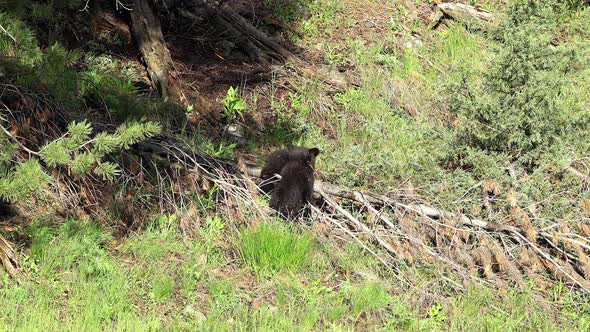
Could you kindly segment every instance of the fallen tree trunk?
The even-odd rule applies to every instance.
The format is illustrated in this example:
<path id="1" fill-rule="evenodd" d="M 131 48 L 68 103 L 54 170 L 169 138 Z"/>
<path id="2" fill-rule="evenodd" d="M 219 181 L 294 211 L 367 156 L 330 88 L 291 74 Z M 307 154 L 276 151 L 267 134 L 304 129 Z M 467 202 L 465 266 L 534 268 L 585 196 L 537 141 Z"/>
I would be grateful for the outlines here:
<path id="1" fill-rule="evenodd" d="M 227 22 L 242 34 L 250 39 L 254 43 L 265 51 L 265 53 L 271 55 L 274 59 L 285 60 L 295 58 L 295 57 L 292 53 L 282 46 L 273 38 L 257 29 L 240 15 L 232 10 L 227 4 L 224 4 L 216 9 L 217 15 Z M 209 11 L 216 10 L 210 7 L 209 7 Z"/>
<path id="2" fill-rule="evenodd" d="M 264 33 L 255 27 L 227 4 L 223 3 L 220 5 L 211 1 L 195 0 L 193 12 L 178 8 L 180 15 L 190 20 L 197 21 L 203 16 L 208 17 L 216 28 L 228 39 L 240 46 L 240 48 L 247 53 L 251 60 L 267 65 L 276 62 L 284 62 L 290 59 L 296 58 L 293 54 L 272 37 Z"/>
<path id="3" fill-rule="evenodd" d="M 437 5 L 445 14 L 450 16 L 459 21 L 466 22 L 471 21 L 482 22 L 490 22 L 494 19 L 491 13 L 480 8 L 477 8 L 466 4 L 458 3 L 441 3 Z"/>

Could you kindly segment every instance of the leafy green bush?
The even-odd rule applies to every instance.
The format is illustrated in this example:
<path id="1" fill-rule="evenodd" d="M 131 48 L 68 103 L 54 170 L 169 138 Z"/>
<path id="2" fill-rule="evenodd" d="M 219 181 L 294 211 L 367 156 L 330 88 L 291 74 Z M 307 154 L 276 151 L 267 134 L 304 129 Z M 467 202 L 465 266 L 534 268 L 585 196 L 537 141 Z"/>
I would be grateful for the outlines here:
<path id="1" fill-rule="evenodd" d="M 451 102 L 451 109 L 457 112 L 460 120 L 458 138 L 462 145 L 477 148 L 487 152 L 505 154 L 512 160 L 517 160 L 527 165 L 536 165 L 545 153 L 557 151 L 564 143 L 564 135 L 569 130 L 586 130 L 589 124 L 588 119 L 576 108 L 570 109 L 572 103 L 567 103 L 564 92 L 569 74 L 575 70 L 576 58 L 575 52 L 563 46 L 553 47 L 551 43 L 555 25 L 554 2 L 547 0 L 518 0 L 510 3 L 505 18 L 496 31 L 495 36 L 500 42 L 500 49 L 489 73 L 484 75 L 483 81 L 480 86 L 475 80 L 466 79 L 453 89 L 454 98 Z"/>

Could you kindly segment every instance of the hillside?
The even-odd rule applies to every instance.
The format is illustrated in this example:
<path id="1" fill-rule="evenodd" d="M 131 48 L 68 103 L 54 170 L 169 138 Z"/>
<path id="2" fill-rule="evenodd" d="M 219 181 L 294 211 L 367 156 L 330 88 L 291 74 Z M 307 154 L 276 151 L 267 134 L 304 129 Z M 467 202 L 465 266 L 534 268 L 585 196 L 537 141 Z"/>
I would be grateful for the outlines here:
<path id="1" fill-rule="evenodd" d="M 64 1 L 26 0 L 0 3 L 0 262 L 1 331 L 124 330 L 304 331 L 319 330 L 488 331 L 590 331 L 590 164 L 590 6 L 586 1 L 562 0 L 385 1 L 369 0 L 151 1 L 80 0 Z M 271 152 L 290 144 L 318 148 L 314 202 L 309 220 L 285 220 L 269 207 L 269 197 L 258 189 L 260 169 Z"/>

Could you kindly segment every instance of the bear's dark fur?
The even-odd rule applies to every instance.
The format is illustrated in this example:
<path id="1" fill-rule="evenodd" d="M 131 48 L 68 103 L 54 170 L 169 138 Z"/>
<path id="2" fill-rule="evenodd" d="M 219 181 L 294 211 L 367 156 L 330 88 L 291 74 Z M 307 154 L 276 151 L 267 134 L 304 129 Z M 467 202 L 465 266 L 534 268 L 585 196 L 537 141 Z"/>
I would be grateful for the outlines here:
<path id="1" fill-rule="evenodd" d="M 263 192 L 270 194 L 272 190 L 278 186 L 278 180 L 274 179 L 275 174 L 280 174 L 282 170 L 289 161 L 304 160 L 308 154 L 309 149 L 297 146 L 289 145 L 287 148 L 274 151 L 268 158 L 266 163 L 261 172 L 262 183 L 260 187 Z M 315 167 L 315 155 L 312 161 L 312 167 Z"/>
<path id="2" fill-rule="evenodd" d="M 292 218 L 300 215 L 307 203 L 311 203 L 314 186 L 314 176 L 315 162 L 316 156 L 321 152 L 316 148 L 306 149 L 297 153 L 297 158 L 290 159 L 282 169 L 280 173 L 281 179 L 277 187 L 272 193 L 270 204 L 272 208 L 278 211 L 284 216 L 288 218 Z"/>
<path id="3" fill-rule="evenodd" d="M 9 202 L 5 200 L 0 198 L 0 219 L 8 217 L 11 217 L 15 215 L 15 211 L 14 210 Z"/>

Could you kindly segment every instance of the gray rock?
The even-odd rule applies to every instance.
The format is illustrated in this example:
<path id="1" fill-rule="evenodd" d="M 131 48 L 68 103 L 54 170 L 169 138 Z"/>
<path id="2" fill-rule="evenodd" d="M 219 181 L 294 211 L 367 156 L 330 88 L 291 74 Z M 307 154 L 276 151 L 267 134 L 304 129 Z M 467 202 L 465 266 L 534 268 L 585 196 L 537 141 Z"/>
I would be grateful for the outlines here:
<path id="1" fill-rule="evenodd" d="M 205 322 L 206 318 L 206 317 L 202 312 L 195 308 L 194 307 L 193 305 L 189 304 L 183 309 L 182 313 L 185 315 L 190 317 L 194 319 L 199 323 Z"/>
<path id="2" fill-rule="evenodd" d="M 241 145 L 246 144 L 245 130 L 244 126 L 240 124 L 236 123 L 230 123 L 225 127 L 223 132 L 223 136 Z"/>

